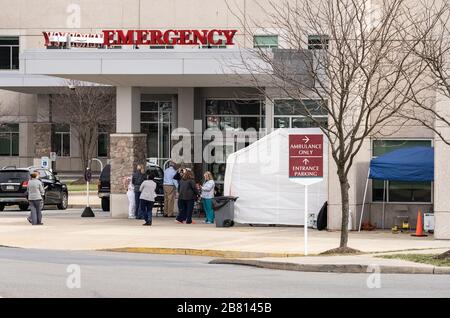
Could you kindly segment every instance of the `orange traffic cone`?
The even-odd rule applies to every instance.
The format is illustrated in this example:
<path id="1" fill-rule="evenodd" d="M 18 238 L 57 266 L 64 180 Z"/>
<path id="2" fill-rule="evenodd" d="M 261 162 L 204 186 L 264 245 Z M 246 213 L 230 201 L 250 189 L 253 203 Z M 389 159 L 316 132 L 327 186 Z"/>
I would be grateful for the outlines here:
<path id="1" fill-rule="evenodd" d="M 420 209 L 419 209 L 417 217 L 416 233 L 414 234 L 412 234 L 412 236 L 419 237 L 425 237 L 428 236 L 423 233 L 423 228 L 422 215 Z"/>

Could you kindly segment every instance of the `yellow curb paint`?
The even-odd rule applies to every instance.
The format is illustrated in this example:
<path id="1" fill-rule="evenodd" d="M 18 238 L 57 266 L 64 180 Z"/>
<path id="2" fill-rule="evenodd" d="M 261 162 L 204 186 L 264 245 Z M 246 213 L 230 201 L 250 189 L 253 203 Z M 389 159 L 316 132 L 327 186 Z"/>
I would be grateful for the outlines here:
<path id="1" fill-rule="evenodd" d="M 220 257 L 225 258 L 252 258 L 275 257 L 281 258 L 294 257 L 304 256 L 303 254 L 293 253 L 269 253 L 257 252 L 235 251 L 206 250 L 198 249 L 169 248 L 159 248 L 137 247 L 123 247 L 125 248 L 103 249 L 99 251 L 117 252 L 132 253 L 155 254 L 183 255 L 198 256 Z"/>

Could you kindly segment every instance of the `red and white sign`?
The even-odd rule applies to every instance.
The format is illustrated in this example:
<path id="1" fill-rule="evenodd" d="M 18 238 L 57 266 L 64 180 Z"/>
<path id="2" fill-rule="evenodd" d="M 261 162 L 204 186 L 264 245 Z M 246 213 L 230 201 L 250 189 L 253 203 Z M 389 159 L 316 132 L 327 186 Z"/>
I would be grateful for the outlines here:
<path id="1" fill-rule="evenodd" d="M 313 134 L 308 135 L 289 135 L 289 178 L 323 178 L 324 171 L 323 166 L 323 135 Z"/>
<path id="2" fill-rule="evenodd" d="M 104 40 L 104 45 L 171 45 L 208 45 L 234 45 L 233 38 L 237 31 L 238 30 L 220 30 L 216 29 L 210 30 L 174 30 L 172 29 L 163 31 L 159 30 L 130 30 L 126 31 L 120 30 L 103 30 Z"/>
<path id="3" fill-rule="evenodd" d="M 57 47 L 69 47 L 67 46 L 79 47 L 100 48 L 104 47 L 104 43 L 103 34 L 99 34 L 72 32 L 43 32 L 45 42 L 44 44 L 47 48 L 48 46 Z"/>
<path id="4" fill-rule="evenodd" d="M 78 47 L 100 47 L 130 45 L 166 45 L 170 46 L 181 45 L 214 45 L 212 46 L 234 45 L 234 37 L 238 30 L 225 30 L 221 29 L 203 30 L 182 30 L 170 29 L 168 30 L 103 30 L 102 33 L 90 34 L 84 34 L 76 32 L 43 32 L 45 42 L 45 46 L 53 46 L 58 47 L 67 46 L 68 42 L 71 46 Z"/>

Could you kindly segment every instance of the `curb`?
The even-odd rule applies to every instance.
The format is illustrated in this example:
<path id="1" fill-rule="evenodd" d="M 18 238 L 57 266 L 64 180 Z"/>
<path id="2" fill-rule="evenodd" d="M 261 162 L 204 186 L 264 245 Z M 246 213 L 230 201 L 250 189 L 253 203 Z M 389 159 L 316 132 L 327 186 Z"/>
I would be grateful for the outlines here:
<path id="1" fill-rule="evenodd" d="M 174 248 L 155 248 L 147 247 L 143 248 L 137 247 L 124 247 L 126 248 L 103 249 L 98 251 L 114 252 L 131 253 L 154 254 L 184 255 L 198 256 L 219 257 L 226 259 L 233 258 L 252 258 L 275 257 L 282 258 L 303 256 L 303 254 L 287 253 L 272 253 L 256 252 L 228 251 L 212 250 L 196 249 Z"/>
<path id="2" fill-rule="evenodd" d="M 234 265 L 251 266 L 261 268 L 292 271 L 309 272 L 341 273 L 373 273 L 373 267 L 368 265 L 358 264 L 304 264 L 281 262 L 274 262 L 255 260 L 231 259 L 216 259 L 209 262 L 209 264 L 223 264 Z M 420 266 L 399 266 L 379 265 L 380 272 L 384 274 L 450 274 L 450 267 Z"/>
<path id="3" fill-rule="evenodd" d="M 69 204 L 67 208 L 79 208 L 81 209 L 86 207 L 85 203 L 84 205 L 77 205 L 79 204 L 71 205 Z M 96 205 L 90 204 L 90 207 L 93 208 L 101 208 L 101 206 L 100 205 Z"/>

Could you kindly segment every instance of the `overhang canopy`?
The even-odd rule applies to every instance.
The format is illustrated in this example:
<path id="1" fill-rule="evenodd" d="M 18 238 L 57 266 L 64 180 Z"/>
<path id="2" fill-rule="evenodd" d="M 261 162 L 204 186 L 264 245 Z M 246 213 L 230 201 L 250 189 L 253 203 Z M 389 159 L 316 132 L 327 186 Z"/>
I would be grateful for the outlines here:
<path id="1" fill-rule="evenodd" d="M 249 52 L 233 49 L 176 49 L 152 49 L 70 49 L 63 50 L 41 49 L 27 50 L 21 56 L 24 75 L 29 76 L 44 75 L 116 86 L 180 87 L 250 86 L 253 82 L 252 73 L 248 70 L 248 65 L 252 65 L 252 70 L 268 67 L 263 61 L 259 60 Z"/>
<path id="2" fill-rule="evenodd" d="M 396 150 L 371 160 L 370 167 L 370 174 L 369 178 L 374 179 L 394 181 L 415 182 L 429 182 L 434 181 L 434 148 L 428 147 L 413 147 Z"/>

